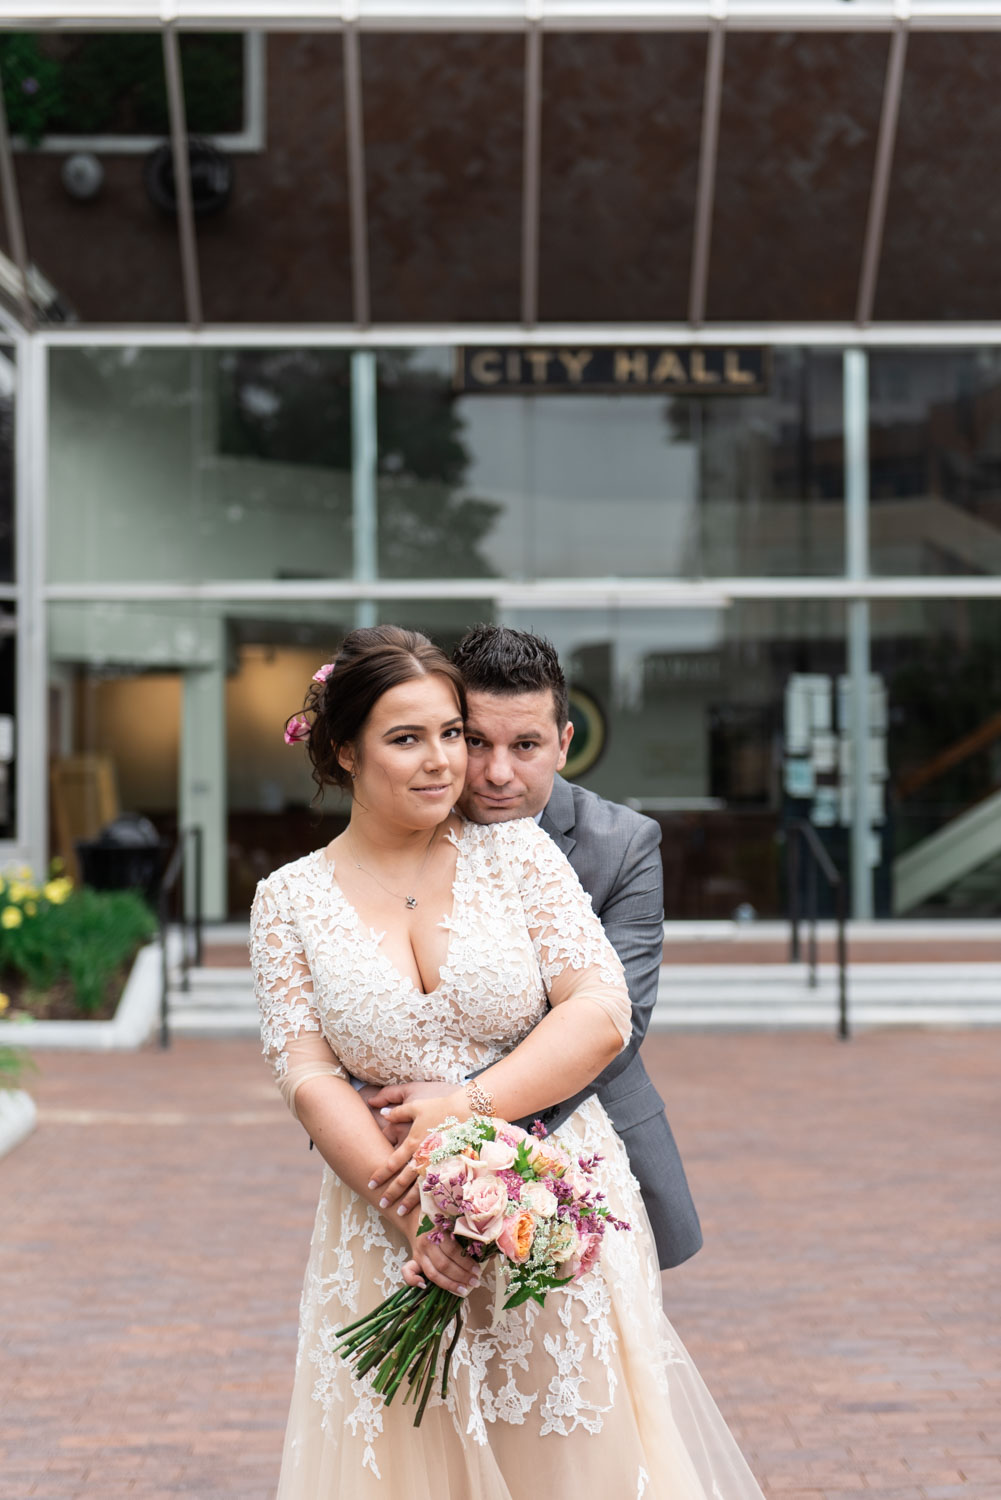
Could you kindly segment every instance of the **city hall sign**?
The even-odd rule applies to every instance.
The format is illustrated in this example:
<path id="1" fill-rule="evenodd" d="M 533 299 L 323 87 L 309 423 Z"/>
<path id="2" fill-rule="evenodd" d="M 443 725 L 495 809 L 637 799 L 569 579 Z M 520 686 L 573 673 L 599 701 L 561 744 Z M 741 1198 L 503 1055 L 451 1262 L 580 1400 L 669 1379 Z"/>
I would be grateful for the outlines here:
<path id="1" fill-rule="evenodd" d="M 646 393 L 757 395 L 767 391 L 769 371 L 767 348 L 658 346 L 529 347 L 473 346 L 456 349 L 455 388 L 462 393 Z"/>

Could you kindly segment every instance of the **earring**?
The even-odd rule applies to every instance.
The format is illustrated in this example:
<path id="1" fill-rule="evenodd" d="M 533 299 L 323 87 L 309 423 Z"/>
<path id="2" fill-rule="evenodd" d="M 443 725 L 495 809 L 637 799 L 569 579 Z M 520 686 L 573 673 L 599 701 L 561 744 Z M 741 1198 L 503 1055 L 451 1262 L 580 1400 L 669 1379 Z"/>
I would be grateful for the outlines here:
<path id="1" fill-rule="evenodd" d="M 350 777 L 353 782 L 356 778 L 356 773 L 352 772 L 351 771 L 350 776 Z"/>

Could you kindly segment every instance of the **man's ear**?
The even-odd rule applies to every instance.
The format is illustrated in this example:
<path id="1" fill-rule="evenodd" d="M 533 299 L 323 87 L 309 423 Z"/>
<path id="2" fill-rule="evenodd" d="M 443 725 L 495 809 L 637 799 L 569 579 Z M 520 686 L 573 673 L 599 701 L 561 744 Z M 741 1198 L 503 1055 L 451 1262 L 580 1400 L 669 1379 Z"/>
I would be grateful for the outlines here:
<path id="1" fill-rule="evenodd" d="M 557 771 L 561 770 L 564 766 L 566 762 L 570 745 L 574 732 L 574 727 L 569 718 L 560 737 L 560 752 L 556 767 Z"/>

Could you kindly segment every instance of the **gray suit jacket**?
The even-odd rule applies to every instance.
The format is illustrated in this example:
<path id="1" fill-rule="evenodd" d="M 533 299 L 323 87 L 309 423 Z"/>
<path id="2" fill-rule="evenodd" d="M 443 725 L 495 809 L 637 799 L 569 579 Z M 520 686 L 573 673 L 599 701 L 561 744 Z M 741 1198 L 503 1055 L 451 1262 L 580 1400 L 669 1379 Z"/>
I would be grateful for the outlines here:
<path id="1" fill-rule="evenodd" d="M 702 1246 L 702 1234 L 680 1156 L 664 1112 L 664 1104 L 647 1074 L 639 1052 L 655 1004 L 663 944 L 663 900 L 659 826 L 650 819 L 557 777 L 540 825 L 569 859 L 624 967 L 632 1006 L 632 1036 L 628 1045 L 588 1089 L 543 1114 L 544 1123 L 552 1131 L 595 1091 L 624 1143 L 652 1224 L 662 1269 L 682 1263 Z"/>

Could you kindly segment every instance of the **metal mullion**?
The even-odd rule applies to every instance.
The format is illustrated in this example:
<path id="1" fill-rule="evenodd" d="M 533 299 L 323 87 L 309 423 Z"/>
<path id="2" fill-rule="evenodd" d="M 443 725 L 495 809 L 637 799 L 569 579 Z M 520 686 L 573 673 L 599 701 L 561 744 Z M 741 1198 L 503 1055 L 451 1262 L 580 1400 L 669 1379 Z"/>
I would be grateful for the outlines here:
<path id="1" fill-rule="evenodd" d="M 708 40 L 704 91 L 689 301 L 689 323 L 697 328 L 704 322 L 714 202 L 725 46 L 725 31 L 722 22 L 715 22 Z"/>
<path id="2" fill-rule="evenodd" d="M 15 396 L 15 432 L 16 562 L 20 597 L 17 620 L 17 755 L 18 759 L 17 838 L 35 869 L 44 871 L 48 862 L 48 720 L 47 687 L 48 680 L 46 594 L 48 358 L 48 352 L 38 339 L 29 335 L 18 342 Z"/>
<path id="3" fill-rule="evenodd" d="M 353 309 L 357 329 L 367 329 L 371 320 L 367 202 L 360 42 L 357 27 L 353 24 L 345 28 L 343 36 L 343 57 L 344 77 Z"/>
<path id="4" fill-rule="evenodd" d="M 891 37 L 884 88 L 871 191 L 863 249 L 856 314 L 858 325 L 865 326 L 871 321 L 881 254 L 903 83 L 908 33 L 905 25 L 900 22 Z"/>
<path id="5" fill-rule="evenodd" d="M 185 306 L 188 323 L 196 329 L 203 325 L 202 304 L 192 201 L 187 129 L 178 41 L 175 25 L 171 23 L 163 27 L 162 40 L 169 113 L 178 223 L 178 232 Z"/>
<path id="6" fill-rule="evenodd" d="M 523 155 L 521 266 L 521 322 L 525 329 L 533 327 L 538 319 L 539 234 L 540 216 L 541 142 L 542 66 L 542 32 L 538 20 L 531 20 L 527 25 L 525 39 Z"/>

